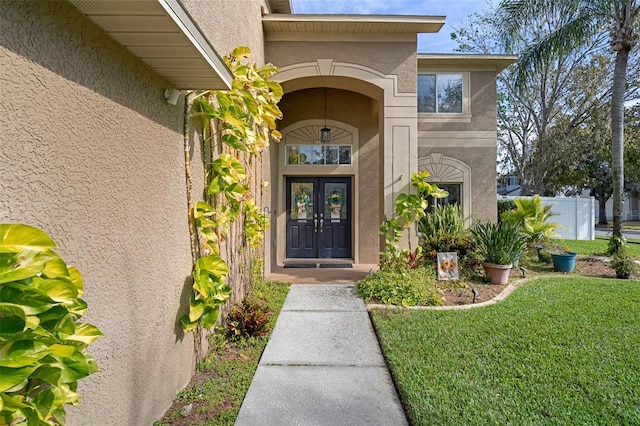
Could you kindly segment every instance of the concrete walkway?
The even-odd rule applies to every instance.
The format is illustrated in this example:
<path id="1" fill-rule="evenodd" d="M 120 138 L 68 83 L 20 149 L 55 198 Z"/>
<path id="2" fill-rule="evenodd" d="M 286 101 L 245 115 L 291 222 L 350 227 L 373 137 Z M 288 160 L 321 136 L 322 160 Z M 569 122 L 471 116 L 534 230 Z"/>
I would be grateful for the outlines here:
<path id="1" fill-rule="evenodd" d="M 297 284 L 292 286 L 260 362 L 235 424 L 239 426 L 276 425 L 334 426 L 343 425 L 404 425 L 408 424 L 364 304 L 358 296 L 355 284 L 331 284 L 303 285 Z"/>

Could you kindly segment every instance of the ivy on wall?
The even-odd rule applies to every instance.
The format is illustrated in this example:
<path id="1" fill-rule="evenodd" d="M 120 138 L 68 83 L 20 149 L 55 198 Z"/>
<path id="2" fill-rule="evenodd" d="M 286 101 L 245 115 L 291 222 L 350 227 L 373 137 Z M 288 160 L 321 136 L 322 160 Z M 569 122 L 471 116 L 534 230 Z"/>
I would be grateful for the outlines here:
<path id="1" fill-rule="evenodd" d="M 193 291 L 190 301 L 189 313 L 181 318 L 183 329 L 187 332 L 210 328 L 216 323 L 221 309 L 233 292 L 228 280 L 229 274 L 243 266 L 238 253 L 260 246 L 268 220 L 260 210 L 254 198 L 256 189 L 263 187 L 263 182 L 255 181 L 254 176 L 261 154 L 269 145 L 271 139 L 279 142 L 281 135 L 276 129 L 276 120 L 283 116 L 277 105 L 283 94 L 282 86 L 268 79 L 278 71 L 271 63 L 260 67 L 250 60 L 251 53 L 248 47 L 238 47 L 224 60 L 235 77 L 230 91 L 205 91 L 191 94 L 192 110 L 191 118 L 197 125 L 202 144 L 205 176 L 205 199 L 196 203 L 190 213 L 197 232 L 198 254 L 193 271 Z"/>
<path id="2" fill-rule="evenodd" d="M 87 347 L 103 334 L 92 324 L 77 322 L 87 310 L 87 303 L 82 298 L 84 287 L 82 277 L 77 269 L 68 265 L 53 250 L 57 245 L 45 232 L 25 224 L 0 224 L 0 425 L 64 425 L 66 417 L 65 404 L 77 405 L 80 397 L 76 391 L 79 380 L 97 371 L 98 367 L 92 356 L 86 352 Z"/>

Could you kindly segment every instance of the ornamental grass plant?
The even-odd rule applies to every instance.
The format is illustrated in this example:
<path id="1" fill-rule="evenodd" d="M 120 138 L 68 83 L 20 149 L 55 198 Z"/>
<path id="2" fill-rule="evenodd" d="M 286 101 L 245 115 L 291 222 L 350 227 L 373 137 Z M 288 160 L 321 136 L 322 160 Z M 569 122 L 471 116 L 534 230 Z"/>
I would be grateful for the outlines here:
<path id="1" fill-rule="evenodd" d="M 516 256 L 524 250 L 526 246 L 527 237 L 520 233 L 518 228 L 508 222 L 503 222 L 496 224 L 490 222 L 484 223 L 478 222 L 472 227 L 471 232 L 475 241 L 476 249 L 483 258 L 485 262 L 498 265 L 510 265 Z"/>

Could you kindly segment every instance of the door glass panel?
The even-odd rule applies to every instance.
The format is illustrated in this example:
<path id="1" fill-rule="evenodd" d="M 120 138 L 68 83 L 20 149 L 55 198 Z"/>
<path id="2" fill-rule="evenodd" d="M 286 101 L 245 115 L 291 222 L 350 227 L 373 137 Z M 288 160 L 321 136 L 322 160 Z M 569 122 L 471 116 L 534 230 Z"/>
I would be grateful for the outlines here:
<path id="1" fill-rule="evenodd" d="M 325 219 L 333 219 L 338 220 L 347 218 L 347 183 L 325 183 L 324 191 L 326 199 L 324 203 L 325 205 Z"/>
<path id="2" fill-rule="evenodd" d="M 291 219 L 296 220 L 302 220 L 313 219 L 314 209 L 313 197 L 314 185 L 313 183 L 298 182 L 293 182 L 291 185 Z"/>

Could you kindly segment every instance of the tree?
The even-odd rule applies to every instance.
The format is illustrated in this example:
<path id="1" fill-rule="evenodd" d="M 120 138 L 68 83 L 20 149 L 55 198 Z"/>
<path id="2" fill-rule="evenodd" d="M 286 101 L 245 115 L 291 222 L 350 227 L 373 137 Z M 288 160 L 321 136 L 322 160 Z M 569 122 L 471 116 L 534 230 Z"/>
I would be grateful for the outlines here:
<path id="1" fill-rule="evenodd" d="M 575 50 L 593 41 L 595 37 L 602 35 L 605 31 L 609 31 L 611 49 L 615 54 L 611 101 L 612 153 L 613 191 L 613 236 L 621 237 L 622 194 L 624 181 L 623 152 L 623 143 L 624 139 L 623 120 L 628 61 L 629 55 L 636 43 L 638 34 L 637 25 L 640 5 L 637 0 L 501 0 L 499 7 L 499 16 L 503 25 L 502 35 L 507 47 L 513 46 L 513 41 L 517 41 L 527 21 L 532 17 L 544 17 L 551 13 L 566 17 L 564 24 L 550 32 L 527 47 L 521 54 L 518 63 L 518 84 L 523 85 L 532 72 L 540 68 L 551 59 Z"/>
<path id="2" fill-rule="evenodd" d="M 578 126 L 611 97 L 610 87 L 605 83 L 613 68 L 612 62 L 604 51 L 606 47 L 605 37 L 600 37 L 580 49 L 550 59 L 529 75 L 526 85 L 517 85 L 518 70 L 511 67 L 498 75 L 498 115 L 499 149 L 502 170 L 518 177 L 522 186 L 521 193 L 527 195 L 536 193 L 542 195 L 554 195 L 546 184 L 560 168 L 559 164 L 566 156 L 567 147 L 558 140 L 558 135 L 571 132 L 574 127 Z M 506 52 L 501 36 L 503 23 L 495 10 L 490 8 L 479 14 L 473 15 L 468 22 L 452 36 L 459 42 L 459 51 L 489 54 Z M 512 40 L 512 49 L 521 50 L 565 24 L 567 18 L 559 14 L 550 13 L 542 18 L 533 16 L 527 17 L 527 22 L 517 40 Z"/>

